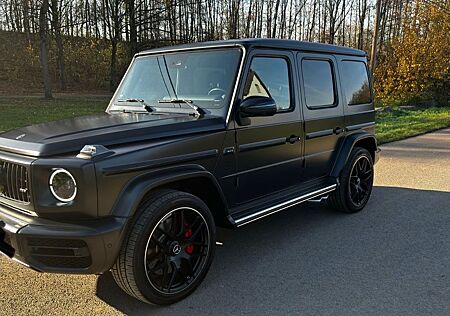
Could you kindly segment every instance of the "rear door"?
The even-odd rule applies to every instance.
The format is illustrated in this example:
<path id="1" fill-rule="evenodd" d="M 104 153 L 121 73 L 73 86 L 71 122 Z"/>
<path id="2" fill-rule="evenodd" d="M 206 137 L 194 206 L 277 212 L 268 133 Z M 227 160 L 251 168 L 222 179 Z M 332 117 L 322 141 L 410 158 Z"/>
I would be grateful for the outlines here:
<path id="1" fill-rule="evenodd" d="M 304 180 L 309 180 L 319 178 L 328 175 L 333 163 L 334 156 L 339 147 L 339 144 L 345 133 L 345 128 L 343 103 L 338 82 L 338 71 L 336 59 L 333 55 L 308 53 L 299 53 L 297 57 L 297 66 L 300 79 L 301 99 L 302 99 L 305 124 L 305 165 Z"/>
<path id="2" fill-rule="evenodd" d="M 241 101 L 252 96 L 269 96 L 274 99 L 279 110 L 274 116 L 249 118 L 246 124 L 237 124 L 236 131 L 238 149 L 237 154 L 238 183 L 237 194 L 237 203 L 241 204 L 258 198 L 299 184 L 302 180 L 303 162 L 302 152 L 303 144 L 303 129 L 300 108 L 297 102 L 298 85 L 294 54 L 288 51 L 256 50 L 250 54 L 249 63 L 246 69 L 246 82 L 241 88 L 240 97 Z"/>

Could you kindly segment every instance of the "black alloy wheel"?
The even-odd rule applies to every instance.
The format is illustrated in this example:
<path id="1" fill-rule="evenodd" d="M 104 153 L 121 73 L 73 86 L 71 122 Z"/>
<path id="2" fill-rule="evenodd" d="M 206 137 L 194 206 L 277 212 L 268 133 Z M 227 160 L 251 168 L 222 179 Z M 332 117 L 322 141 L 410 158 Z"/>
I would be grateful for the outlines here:
<path id="1" fill-rule="evenodd" d="M 350 198 L 353 203 L 356 207 L 359 207 L 367 202 L 368 198 L 369 198 L 373 180 L 373 168 L 371 162 L 367 156 L 361 154 L 358 158 L 353 165 L 350 175 L 350 181 L 348 181 Z"/>
<path id="2" fill-rule="evenodd" d="M 199 275 L 206 263 L 207 256 L 210 249 L 210 233 L 205 218 L 196 210 L 189 207 L 182 207 L 173 210 L 160 220 L 153 230 L 147 242 L 144 260 L 146 275 L 150 283 L 155 289 L 163 294 L 168 294 L 179 293 L 186 289 L 195 278 Z"/>
<path id="3" fill-rule="evenodd" d="M 216 228 L 213 217 L 206 204 L 197 197 L 189 193 L 172 190 L 161 190 L 150 195 L 141 203 L 130 225 L 118 257 L 112 271 L 114 279 L 120 288 L 130 295 L 144 302 L 161 305 L 172 304 L 181 300 L 189 295 L 198 287 L 205 277 L 213 260 L 215 249 Z"/>
<path id="4" fill-rule="evenodd" d="M 373 160 L 371 155 L 367 149 L 359 147 L 355 147 L 350 154 L 346 164 L 340 174 L 338 188 L 329 195 L 327 200 L 329 206 L 339 211 L 346 213 L 354 213 L 362 210 L 368 202 L 372 192 L 374 176 Z"/>

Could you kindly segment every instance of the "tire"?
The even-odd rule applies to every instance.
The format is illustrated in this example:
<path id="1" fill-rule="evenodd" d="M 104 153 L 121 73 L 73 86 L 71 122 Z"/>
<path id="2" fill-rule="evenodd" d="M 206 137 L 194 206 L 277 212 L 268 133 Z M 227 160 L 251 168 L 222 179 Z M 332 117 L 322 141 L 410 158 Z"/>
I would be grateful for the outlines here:
<path id="1" fill-rule="evenodd" d="M 328 200 L 328 205 L 336 210 L 346 213 L 355 213 L 361 211 L 366 205 L 370 197 L 372 191 L 374 174 L 373 161 L 372 157 L 366 148 L 355 147 L 352 151 L 347 162 L 342 171 L 339 178 L 339 184 L 336 190 L 329 195 Z M 365 166 L 364 172 L 360 170 L 362 166 Z M 360 177 L 357 176 L 358 172 L 362 173 Z"/>
<path id="2" fill-rule="evenodd" d="M 215 227 L 214 220 L 206 204 L 197 197 L 187 193 L 173 190 L 163 190 L 153 194 L 142 202 L 133 221 L 130 226 L 115 264 L 112 269 L 114 279 L 121 289 L 131 296 L 147 303 L 162 305 L 172 304 L 183 299 L 192 293 L 203 280 L 207 273 L 213 260 L 215 249 Z M 178 288 L 174 287 L 178 284 Z"/>

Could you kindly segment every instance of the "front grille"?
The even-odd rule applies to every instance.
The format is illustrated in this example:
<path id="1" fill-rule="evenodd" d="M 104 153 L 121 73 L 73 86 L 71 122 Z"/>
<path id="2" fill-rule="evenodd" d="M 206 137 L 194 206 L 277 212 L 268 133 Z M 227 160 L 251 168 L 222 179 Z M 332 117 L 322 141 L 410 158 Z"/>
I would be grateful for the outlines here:
<path id="1" fill-rule="evenodd" d="M 30 203 L 31 199 L 29 187 L 29 177 L 28 172 L 26 167 L 18 164 L 0 160 L 0 197 L 2 197 L 16 201 L 24 203 Z"/>

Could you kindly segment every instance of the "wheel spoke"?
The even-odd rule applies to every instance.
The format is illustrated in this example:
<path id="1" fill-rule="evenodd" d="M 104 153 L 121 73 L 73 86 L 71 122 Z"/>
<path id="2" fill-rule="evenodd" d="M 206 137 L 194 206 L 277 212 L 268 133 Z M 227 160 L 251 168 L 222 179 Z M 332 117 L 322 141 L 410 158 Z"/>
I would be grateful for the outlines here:
<path id="1" fill-rule="evenodd" d="M 163 268 L 163 273 L 161 281 L 161 289 L 164 290 L 164 284 L 166 283 L 165 280 L 166 280 L 168 275 L 169 263 L 166 261 Z"/>
<path id="2" fill-rule="evenodd" d="M 178 273 L 178 270 L 175 264 L 173 262 L 172 265 L 172 269 L 173 271 L 167 287 L 167 288 L 170 293 L 170 288 L 171 288 L 176 277 Z"/>
<path id="3" fill-rule="evenodd" d="M 351 190 L 351 194 L 350 194 L 351 196 L 351 198 L 354 202 L 357 197 L 358 193 L 357 189 L 353 189 L 355 190 Z"/>
<path id="4" fill-rule="evenodd" d="M 190 238 L 189 240 L 195 240 L 195 239 L 200 232 L 204 225 L 204 222 L 202 221 L 197 228 Z"/>
<path id="5" fill-rule="evenodd" d="M 157 238 L 155 237 L 157 236 L 152 236 L 151 240 L 162 249 L 166 248 L 165 247 L 165 245 Z"/>
<path id="6" fill-rule="evenodd" d="M 170 238 L 172 240 L 176 240 L 176 237 L 172 234 L 168 232 L 160 227 L 157 227 L 156 230 Z"/>
<path id="7" fill-rule="evenodd" d="M 361 179 L 362 181 L 366 181 L 370 179 L 372 177 L 372 173 L 369 169 L 369 171 L 367 171 L 361 175 Z"/>
<path id="8" fill-rule="evenodd" d="M 357 163 L 356 162 L 356 167 L 358 174 L 359 175 L 361 171 L 361 162 L 359 159 Z"/>
<path id="9" fill-rule="evenodd" d="M 362 190 L 360 190 L 358 199 L 358 203 L 360 203 L 364 200 L 365 196 L 365 192 Z"/>
<path id="10" fill-rule="evenodd" d="M 193 229 L 201 220 L 201 218 L 200 217 L 196 217 L 194 221 L 194 222 L 189 225 L 188 224 L 188 229 Z"/>
<path id="11" fill-rule="evenodd" d="M 184 210 L 181 210 L 180 213 L 180 226 L 179 224 L 180 228 L 178 234 L 178 235 L 180 238 L 183 234 L 185 230 L 185 214 Z"/>
<path id="12" fill-rule="evenodd" d="M 367 193 L 368 191 L 368 185 L 366 183 L 362 182 L 361 181 L 361 185 L 360 187 L 362 192 Z"/>
<path id="13" fill-rule="evenodd" d="M 149 270 L 148 271 L 148 272 L 153 273 L 163 268 L 163 267 L 165 263 L 165 259 L 163 259 L 152 268 Z"/>
<path id="14" fill-rule="evenodd" d="M 364 159 L 359 160 L 361 161 L 361 170 L 362 174 L 366 169 L 366 167 L 367 161 Z"/>
<path id="15" fill-rule="evenodd" d="M 147 253 L 147 261 L 149 262 L 153 261 L 153 260 L 158 258 L 161 259 L 159 258 L 164 258 L 165 255 L 164 252 L 160 251 L 162 252 L 152 252 L 149 256 Z"/>

